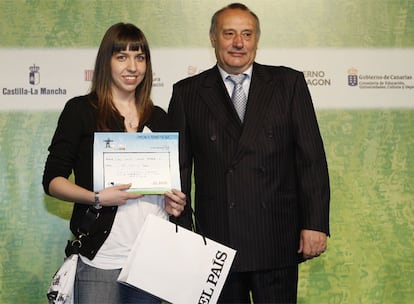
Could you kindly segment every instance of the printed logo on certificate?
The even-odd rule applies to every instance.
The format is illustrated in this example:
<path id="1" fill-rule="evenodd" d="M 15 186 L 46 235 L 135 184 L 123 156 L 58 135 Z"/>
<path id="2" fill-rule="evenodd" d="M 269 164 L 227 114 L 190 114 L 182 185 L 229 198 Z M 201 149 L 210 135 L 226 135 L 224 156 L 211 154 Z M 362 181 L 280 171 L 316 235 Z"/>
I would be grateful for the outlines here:
<path id="1" fill-rule="evenodd" d="M 94 191 L 99 191 L 107 187 L 122 184 L 133 184 L 128 191 L 136 192 L 144 194 L 161 194 L 174 188 L 181 190 L 178 159 L 178 132 L 131 133 L 115 132 L 96 132 L 94 138 L 94 150 L 93 155 L 94 171 Z"/>

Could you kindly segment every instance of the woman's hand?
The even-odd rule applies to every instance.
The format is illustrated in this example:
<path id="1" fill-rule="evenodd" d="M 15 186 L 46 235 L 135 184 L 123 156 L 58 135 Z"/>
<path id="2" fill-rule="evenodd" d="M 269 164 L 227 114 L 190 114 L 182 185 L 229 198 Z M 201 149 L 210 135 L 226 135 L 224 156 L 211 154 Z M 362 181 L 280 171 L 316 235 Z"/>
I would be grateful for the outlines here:
<path id="1" fill-rule="evenodd" d="M 49 183 L 49 191 L 51 195 L 61 200 L 72 202 L 82 203 L 90 205 L 94 204 L 95 193 L 94 192 L 77 185 L 63 177 L 56 177 Z M 130 188 L 132 184 L 122 184 L 120 185 L 112 186 L 99 191 L 99 204 L 102 206 L 116 206 L 125 204 L 127 199 L 134 199 L 142 197 L 143 195 L 125 191 Z"/>
<path id="2" fill-rule="evenodd" d="M 182 213 L 186 204 L 186 195 L 182 192 L 176 189 L 172 189 L 172 190 L 173 191 L 164 193 L 165 199 L 165 209 L 168 214 L 177 217 Z"/>
<path id="3" fill-rule="evenodd" d="M 138 198 L 143 197 L 143 195 L 138 193 L 126 192 L 131 186 L 131 184 L 122 184 L 120 185 L 112 186 L 104 189 L 99 192 L 99 201 L 100 205 L 105 206 L 116 206 L 125 204 L 128 199 L 134 199 Z"/>

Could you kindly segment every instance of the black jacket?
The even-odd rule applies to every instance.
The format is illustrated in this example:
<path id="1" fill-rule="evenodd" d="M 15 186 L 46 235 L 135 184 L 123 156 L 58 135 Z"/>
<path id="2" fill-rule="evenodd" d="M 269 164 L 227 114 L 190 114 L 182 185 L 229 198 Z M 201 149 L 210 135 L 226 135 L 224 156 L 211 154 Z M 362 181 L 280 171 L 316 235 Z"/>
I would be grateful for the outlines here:
<path id="1" fill-rule="evenodd" d="M 183 192 L 190 193 L 192 172 L 194 168 L 195 188 L 195 213 L 202 231 L 206 236 L 236 249 L 237 253 L 233 268 L 237 271 L 254 271 L 295 265 L 302 258 L 297 253 L 301 229 L 319 230 L 329 234 L 329 206 L 330 194 L 327 164 L 323 145 L 310 95 L 303 74 L 290 68 L 260 65 L 255 63 L 253 67 L 246 112 L 243 126 L 238 118 L 217 67 L 181 81 L 174 85 L 169 114 L 173 128 L 180 133 L 180 163 Z M 191 219 L 190 212 L 184 212 L 179 222 L 188 227 Z"/>
<path id="2" fill-rule="evenodd" d="M 93 144 L 94 134 L 97 130 L 96 123 L 97 112 L 95 99 L 90 95 L 74 97 L 67 102 L 59 118 L 56 130 L 52 139 L 43 174 L 43 182 L 44 191 L 49 195 L 49 184 L 52 179 L 59 176 L 69 178 L 72 173 L 76 184 L 88 190 L 93 190 Z M 118 207 L 104 207 L 99 210 L 99 217 L 93 207 L 75 202 L 70 223 L 70 228 L 75 237 L 79 238 L 81 234 L 87 232 L 86 236 L 81 237 L 82 245 L 79 252 L 91 260 L 109 235 Z M 149 121 L 144 125 L 153 131 L 168 131 L 167 117 L 165 111 L 155 105 Z M 111 132 L 125 132 L 123 117 L 119 116 L 114 118 L 110 124 Z M 142 131 L 143 127 L 138 132 Z"/>

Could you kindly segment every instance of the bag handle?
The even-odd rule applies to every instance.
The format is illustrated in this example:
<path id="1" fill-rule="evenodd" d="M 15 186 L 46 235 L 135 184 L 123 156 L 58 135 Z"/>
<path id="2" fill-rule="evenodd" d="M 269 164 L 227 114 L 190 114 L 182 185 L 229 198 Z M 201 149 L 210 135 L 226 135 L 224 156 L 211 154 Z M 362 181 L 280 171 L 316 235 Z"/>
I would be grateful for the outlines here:
<path id="1" fill-rule="evenodd" d="M 194 224 L 193 219 L 194 217 L 194 220 L 199 229 L 199 233 L 202 237 L 205 246 L 206 245 L 207 245 L 206 237 L 205 236 L 198 221 L 195 213 L 192 207 L 190 205 L 189 208 L 191 212 L 192 219 L 191 220 L 191 228 L 195 233 L 196 229 L 196 227 Z M 177 234 L 178 232 L 178 226 L 179 226 L 175 220 L 176 232 Z"/>

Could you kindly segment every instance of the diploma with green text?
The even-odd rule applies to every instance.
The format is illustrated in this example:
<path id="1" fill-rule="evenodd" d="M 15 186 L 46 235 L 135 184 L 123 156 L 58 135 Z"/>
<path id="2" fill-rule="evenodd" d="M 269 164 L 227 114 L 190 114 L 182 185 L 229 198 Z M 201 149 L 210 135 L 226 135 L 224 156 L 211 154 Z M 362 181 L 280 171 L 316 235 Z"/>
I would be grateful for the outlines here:
<path id="1" fill-rule="evenodd" d="M 122 184 L 133 184 L 128 191 L 144 194 L 161 194 L 174 188 L 175 189 L 181 190 L 178 157 L 178 132 L 172 132 L 130 133 L 121 132 L 96 132 L 94 136 L 93 167 L 94 191 L 98 191 L 111 186 Z"/>

